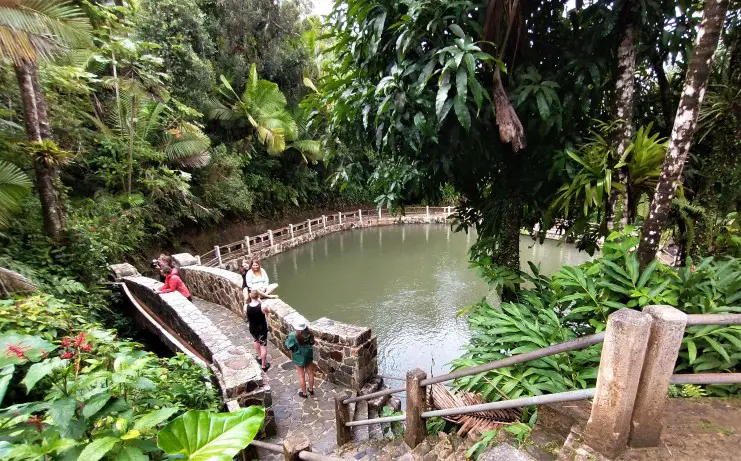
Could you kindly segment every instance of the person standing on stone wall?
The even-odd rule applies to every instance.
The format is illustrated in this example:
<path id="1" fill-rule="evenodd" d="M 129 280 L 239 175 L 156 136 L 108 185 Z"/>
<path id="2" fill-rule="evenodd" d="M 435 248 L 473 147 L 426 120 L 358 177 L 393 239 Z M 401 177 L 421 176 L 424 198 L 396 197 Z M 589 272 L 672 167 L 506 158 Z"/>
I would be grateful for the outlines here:
<path id="1" fill-rule="evenodd" d="M 313 351 L 314 337 L 313 333 L 308 327 L 307 321 L 303 318 L 300 318 L 295 321 L 293 326 L 295 331 L 290 333 L 285 341 L 285 345 L 291 352 L 291 357 L 297 371 L 300 389 L 299 396 L 303 398 L 308 398 L 307 391 L 306 378 L 308 374 L 308 394 L 314 396 L 314 378 L 315 366 L 313 362 Z"/>
<path id="2" fill-rule="evenodd" d="M 264 372 L 268 371 L 270 364 L 267 360 L 267 352 L 268 330 L 267 315 L 270 315 L 270 310 L 267 306 L 263 306 L 261 302 L 257 291 L 252 291 L 249 298 L 249 302 L 245 304 L 245 313 L 249 326 L 249 330 L 254 340 L 254 344 L 257 354 L 257 360 L 260 364 Z"/>
<path id="3" fill-rule="evenodd" d="M 267 272 L 261 266 L 259 259 L 256 258 L 251 261 L 244 259 L 240 270 L 243 280 L 243 293 L 245 299 L 249 299 L 248 293 L 256 290 L 261 298 L 278 298 L 273 293 L 278 286 L 276 283 L 270 284 Z"/>

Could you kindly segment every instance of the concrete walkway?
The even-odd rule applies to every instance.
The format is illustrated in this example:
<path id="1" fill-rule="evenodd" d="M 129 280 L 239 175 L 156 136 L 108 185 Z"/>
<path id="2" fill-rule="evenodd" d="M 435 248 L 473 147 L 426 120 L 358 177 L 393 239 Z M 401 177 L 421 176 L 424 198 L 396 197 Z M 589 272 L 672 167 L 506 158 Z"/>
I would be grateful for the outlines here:
<path id="1" fill-rule="evenodd" d="M 289 358 L 283 354 L 269 341 L 269 360 L 271 367 L 263 379 L 271 387 L 272 403 L 277 429 L 276 435 L 264 441 L 281 444 L 288 434 L 299 431 L 307 435 L 312 441 L 312 451 L 328 454 L 334 450 L 336 438 L 334 424 L 334 401 L 335 393 L 344 390 L 331 383 L 317 378 L 315 382 L 315 396 L 304 399 L 298 396 L 298 379 L 295 368 Z M 247 324 L 242 318 L 222 306 L 194 297 L 193 304 L 236 345 L 242 345 L 254 354 L 253 339 L 249 332 Z M 259 450 L 259 460 L 283 460 L 282 455 Z"/>

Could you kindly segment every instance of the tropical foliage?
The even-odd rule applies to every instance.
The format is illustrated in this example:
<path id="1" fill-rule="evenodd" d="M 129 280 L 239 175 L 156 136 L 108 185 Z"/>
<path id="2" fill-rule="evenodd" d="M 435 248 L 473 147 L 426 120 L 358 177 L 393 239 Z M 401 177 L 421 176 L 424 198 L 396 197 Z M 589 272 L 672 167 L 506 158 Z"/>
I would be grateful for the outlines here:
<path id="1" fill-rule="evenodd" d="M 648 305 L 669 304 L 689 314 L 741 312 L 741 261 L 736 258 L 706 258 L 694 264 L 690 260 L 686 267 L 670 268 L 655 261 L 641 271 L 636 253 L 630 251 L 639 242 L 632 228 L 627 228 L 626 233 L 612 233 L 604 244 L 602 257 L 578 266 L 566 266 L 551 277 L 544 276 L 531 264 L 532 274 L 523 274 L 523 278 L 533 288 L 521 289 L 516 300 L 495 307 L 484 301 L 466 310 L 470 315 L 468 320 L 473 336 L 467 352 L 453 364 L 458 368 L 476 365 L 545 347 L 604 330 L 610 313 L 623 308 L 639 309 Z M 595 384 L 601 346 L 594 346 L 587 349 L 548 357 L 458 380 L 458 388 L 480 392 L 490 399 L 515 398 L 521 395 L 537 395 L 591 387 Z M 688 372 L 719 372 L 736 370 L 741 359 L 741 326 L 688 326 L 676 370 Z M 736 388 L 732 386 L 708 386 L 708 392 L 715 395 L 727 395 Z"/>

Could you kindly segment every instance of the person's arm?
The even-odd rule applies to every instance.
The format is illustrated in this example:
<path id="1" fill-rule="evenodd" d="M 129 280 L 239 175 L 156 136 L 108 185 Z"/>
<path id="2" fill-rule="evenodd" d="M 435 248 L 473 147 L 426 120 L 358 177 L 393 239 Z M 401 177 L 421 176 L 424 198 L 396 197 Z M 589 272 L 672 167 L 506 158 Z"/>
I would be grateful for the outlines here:
<path id="1" fill-rule="evenodd" d="M 159 290 L 160 295 L 161 294 L 168 293 L 176 291 L 177 283 L 180 279 L 176 276 L 172 275 L 166 280 L 164 287 Z"/>
<path id="2" fill-rule="evenodd" d="M 264 305 L 265 304 L 261 304 L 262 307 L 261 308 L 262 312 L 267 316 L 269 316 L 271 313 L 271 311 L 269 307 Z"/>
<path id="3" fill-rule="evenodd" d="M 265 269 L 263 268 L 261 268 L 261 273 L 263 281 L 266 286 L 269 285 L 269 278 L 267 273 Z"/>

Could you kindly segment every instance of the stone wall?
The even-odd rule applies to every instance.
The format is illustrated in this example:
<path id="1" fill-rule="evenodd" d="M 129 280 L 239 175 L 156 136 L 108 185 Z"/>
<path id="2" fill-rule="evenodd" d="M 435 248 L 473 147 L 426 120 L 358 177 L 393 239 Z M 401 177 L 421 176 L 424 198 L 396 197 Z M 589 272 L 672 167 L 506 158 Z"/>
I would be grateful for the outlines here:
<path id="1" fill-rule="evenodd" d="M 192 295 L 222 306 L 241 316 L 243 315 L 244 298 L 242 292 L 242 286 L 243 280 L 240 274 L 223 269 L 193 265 L 183 266 L 179 268 L 182 279 L 189 289 Z"/>
<path id="2" fill-rule="evenodd" d="M 367 380 L 376 375 L 378 370 L 377 353 L 377 340 L 369 328 L 345 324 L 323 318 L 309 324 L 316 334 L 315 353 L 315 361 L 321 373 L 331 381 L 354 389 L 359 390 Z M 239 274 L 223 269 L 191 265 L 180 268 L 181 276 L 193 295 L 227 308 L 241 316 L 243 311 L 242 278 Z M 284 342 L 289 332 L 293 331 L 292 323 L 301 314 L 281 300 L 265 300 L 264 305 L 270 308 L 273 314 L 269 316 L 270 332 L 269 339 L 287 355 L 291 355 L 284 347 Z"/>
<path id="3" fill-rule="evenodd" d="M 154 290 L 163 285 L 157 281 L 143 276 L 125 276 L 122 280 L 135 300 L 147 307 L 155 316 L 173 330 L 199 354 L 212 364 L 224 401 L 235 400 L 242 406 L 255 405 L 271 406 L 270 388 L 263 381 L 261 368 L 252 355 L 244 347 L 235 345 L 197 308 L 178 292 L 155 295 Z"/>
<path id="4" fill-rule="evenodd" d="M 377 337 L 373 336 L 370 328 L 346 324 L 323 317 L 309 324 L 310 329 L 315 333 L 314 360 L 321 374 L 331 381 L 357 391 L 370 379 L 378 374 L 377 345 Z M 285 354 L 290 356 L 290 352 L 285 347 L 284 342 L 290 332 L 293 331 L 292 324 L 301 314 L 281 300 L 266 300 L 262 303 L 271 309 L 271 314 L 268 319 L 270 330 L 269 338 Z"/>

